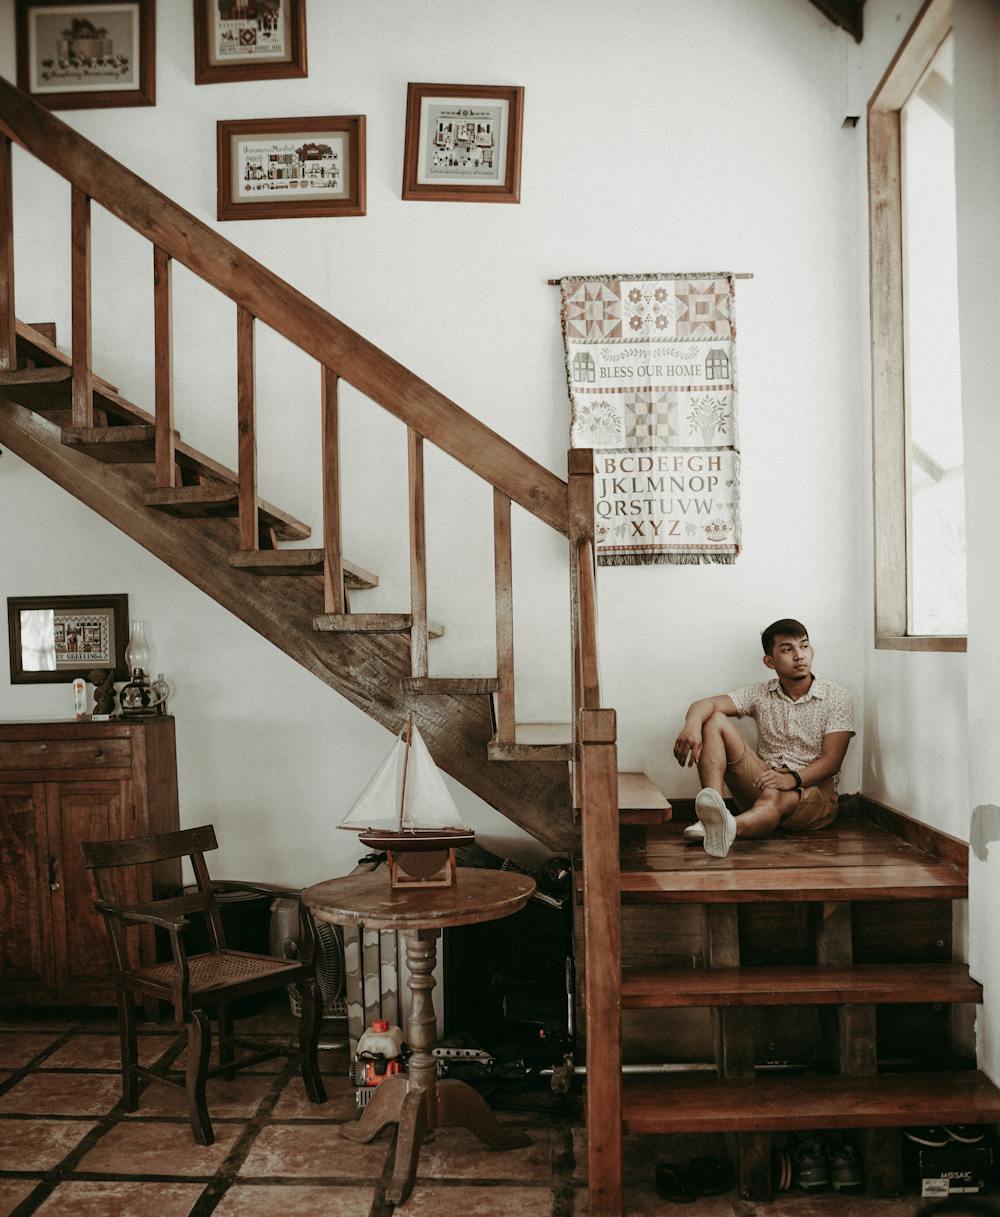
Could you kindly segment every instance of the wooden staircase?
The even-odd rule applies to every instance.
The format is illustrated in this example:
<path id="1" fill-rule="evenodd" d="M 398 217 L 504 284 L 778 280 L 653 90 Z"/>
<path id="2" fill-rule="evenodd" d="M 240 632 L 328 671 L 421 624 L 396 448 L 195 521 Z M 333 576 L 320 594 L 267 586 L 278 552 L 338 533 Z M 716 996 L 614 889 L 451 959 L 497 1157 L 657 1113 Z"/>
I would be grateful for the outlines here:
<path id="1" fill-rule="evenodd" d="M 122 530 L 385 726 L 397 731 L 411 713 L 441 767 L 552 849 L 582 848 L 582 922 L 586 976 L 587 1096 L 590 1214 L 617 1217 L 622 1213 L 622 1130 L 729 1128 L 741 1135 L 741 1180 L 747 1195 L 765 1195 L 770 1183 L 765 1130 L 845 1122 L 845 1102 L 859 1128 L 948 1117 L 969 1121 L 1000 1116 L 996 1091 L 973 1072 L 939 1075 L 936 1086 L 875 1074 L 874 1007 L 893 1009 L 917 989 L 942 1001 L 978 1000 L 978 987 L 944 960 L 916 974 L 905 961 L 874 976 L 860 944 L 868 931 L 850 912 L 892 900 L 940 908 L 966 893 L 963 875 L 922 856 L 890 859 L 850 837 L 816 835 L 811 860 L 779 860 L 781 841 L 736 851 L 722 867 L 681 845 L 668 802 L 644 775 L 618 773 L 615 712 L 602 705 L 598 667 L 593 517 L 593 456 L 587 450 L 571 450 L 564 482 L 108 156 L 7 82 L 0 79 L 0 441 Z M 497 673 L 443 678 L 430 673 L 429 642 L 442 633 L 427 614 L 423 444 L 440 447 L 492 486 Z M 377 583 L 376 575 L 346 558 L 341 541 L 338 387 L 342 379 L 402 421 L 406 429 L 409 477 L 410 604 L 397 613 L 358 613 L 350 601 Z M 259 320 L 310 355 L 321 367 L 323 514 L 316 548 L 281 549 L 280 542 L 309 540 L 311 528 L 260 497 L 257 483 L 253 337 Z M 568 725 L 516 723 L 511 518 L 515 503 L 568 538 L 572 647 L 572 719 Z M 187 444 L 175 428 L 173 410 L 171 267 L 174 259 L 236 303 L 238 466 L 230 470 Z M 156 408 L 144 412 L 97 374 L 91 352 L 90 208 L 92 199 L 151 242 Z M 11 141 L 67 179 L 72 189 L 72 343 L 68 357 L 56 347 L 54 333 L 15 320 Z M 622 1085 L 621 1011 L 708 1006 L 715 1010 L 720 1079 Z M 840 1010 L 836 1052 L 843 1078 L 755 1078 L 751 1017 L 765 997 Z M 698 911 L 703 969 L 641 968 L 620 975 L 622 918 L 635 902 L 644 915 Z M 789 910 L 817 909 L 810 983 L 801 960 L 759 959 L 759 911 L 781 930 Z M 744 968 L 757 962 L 772 966 L 751 976 Z"/>
<path id="2" fill-rule="evenodd" d="M 626 929 L 621 989 L 621 1009 L 684 1018 L 679 1012 L 708 1008 L 712 1011 L 715 1077 L 698 1072 L 668 1077 L 627 1076 L 623 1090 L 623 1125 L 628 1134 L 707 1132 L 737 1134 L 739 1188 L 748 1199 L 765 1200 L 772 1194 L 772 1135 L 804 1130 L 856 1130 L 870 1193 L 896 1195 L 902 1187 L 901 1125 L 993 1123 L 1000 1119 L 1000 1090 L 973 1068 L 955 1068 L 950 1054 L 947 1006 L 982 1001 L 982 991 L 963 965 L 951 963 L 951 901 L 966 897 L 966 876 L 955 855 L 937 858 L 857 814 L 821 832 L 735 844 L 726 860 L 710 859 L 699 846 L 683 842 L 681 822 L 650 831 L 645 843 L 623 850 L 620 890 Z M 657 967 L 648 959 L 655 926 L 641 940 L 628 933 L 629 918 L 674 922 L 674 944 L 664 948 L 668 961 Z M 776 1077 L 768 1060 L 789 1036 L 799 1049 L 812 1042 L 805 1063 Z M 686 965 L 676 960 L 677 939 L 688 949 Z M 902 1070 L 897 1053 L 914 1058 Z M 644 960 L 630 967 L 630 950 Z"/>

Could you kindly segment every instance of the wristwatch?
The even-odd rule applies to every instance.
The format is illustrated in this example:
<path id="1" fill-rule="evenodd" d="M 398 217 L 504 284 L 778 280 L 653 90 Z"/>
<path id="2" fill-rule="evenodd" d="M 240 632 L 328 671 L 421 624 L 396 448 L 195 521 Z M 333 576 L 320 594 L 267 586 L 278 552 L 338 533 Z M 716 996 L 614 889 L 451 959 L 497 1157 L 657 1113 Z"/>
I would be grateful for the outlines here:
<path id="1" fill-rule="evenodd" d="M 794 779 L 795 784 L 793 788 L 795 790 L 802 791 L 802 782 L 800 774 L 794 770 L 788 769 L 788 771 Z"/>

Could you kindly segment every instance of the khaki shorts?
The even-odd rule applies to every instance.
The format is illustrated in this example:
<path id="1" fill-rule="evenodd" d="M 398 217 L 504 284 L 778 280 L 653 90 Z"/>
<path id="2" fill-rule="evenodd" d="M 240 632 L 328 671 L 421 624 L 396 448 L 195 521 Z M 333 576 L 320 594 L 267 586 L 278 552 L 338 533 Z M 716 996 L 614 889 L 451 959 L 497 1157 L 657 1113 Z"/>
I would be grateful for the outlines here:
<path id="1" fill-rule="evenodd" d="M 816 786 L 807 787 L 801 791 L 798 805 L 781 822 L 781 829 L 798 832 L 816 830 L 829 826 L 836 819 L 838 808 L 838 799 L 833 777 L 829 777 Z M 760 796 L 755 784 L 756 778 L 771 770 L 748 745 L 742 756 L 727 767 L 725 778 L 730 791 L 740 811 L 746 811 Z"/>

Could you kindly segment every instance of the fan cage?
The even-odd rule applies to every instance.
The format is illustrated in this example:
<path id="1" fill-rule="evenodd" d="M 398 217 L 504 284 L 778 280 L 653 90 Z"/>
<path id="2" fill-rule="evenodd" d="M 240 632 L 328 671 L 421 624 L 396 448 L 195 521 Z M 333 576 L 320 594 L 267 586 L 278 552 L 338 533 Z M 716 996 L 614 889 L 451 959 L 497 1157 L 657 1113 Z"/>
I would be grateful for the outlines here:
<path id="1" fill-rule="evenodd" d="M 322 1016 L 327 1019 L 347 1017 L 345 959 L 342 927 L 314 920 L 316 939 L 316 976 L 322 998 Z M 296 957 L 298 950 L 298 901 L 277 899 L 272 906 L 272 952 L 290 958 Z M 298 986 L 292 984 L 287 987 L 292 1015 L 297 1018 L 302 1017 L 302 998 Z"/>

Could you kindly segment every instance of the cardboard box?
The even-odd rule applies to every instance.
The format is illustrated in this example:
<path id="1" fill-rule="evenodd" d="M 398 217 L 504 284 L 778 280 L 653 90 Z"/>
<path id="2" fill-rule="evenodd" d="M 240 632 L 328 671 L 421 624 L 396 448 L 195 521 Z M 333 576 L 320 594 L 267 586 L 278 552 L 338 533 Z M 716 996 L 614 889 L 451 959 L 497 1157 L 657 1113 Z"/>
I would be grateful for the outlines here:
<path id="1" fill-rule="evenodd" d="M 987 1190 L 992 1168 L 992 1150 L 984 1146 L 973 1146 L 954 1143 L 941 1148 L 925 1148 L 920 1150 L 919 1157 L 921 1181 L 921 1196 L 925 1198 L 947 1197 L 961 1194 L 974 1195 Z"/>

